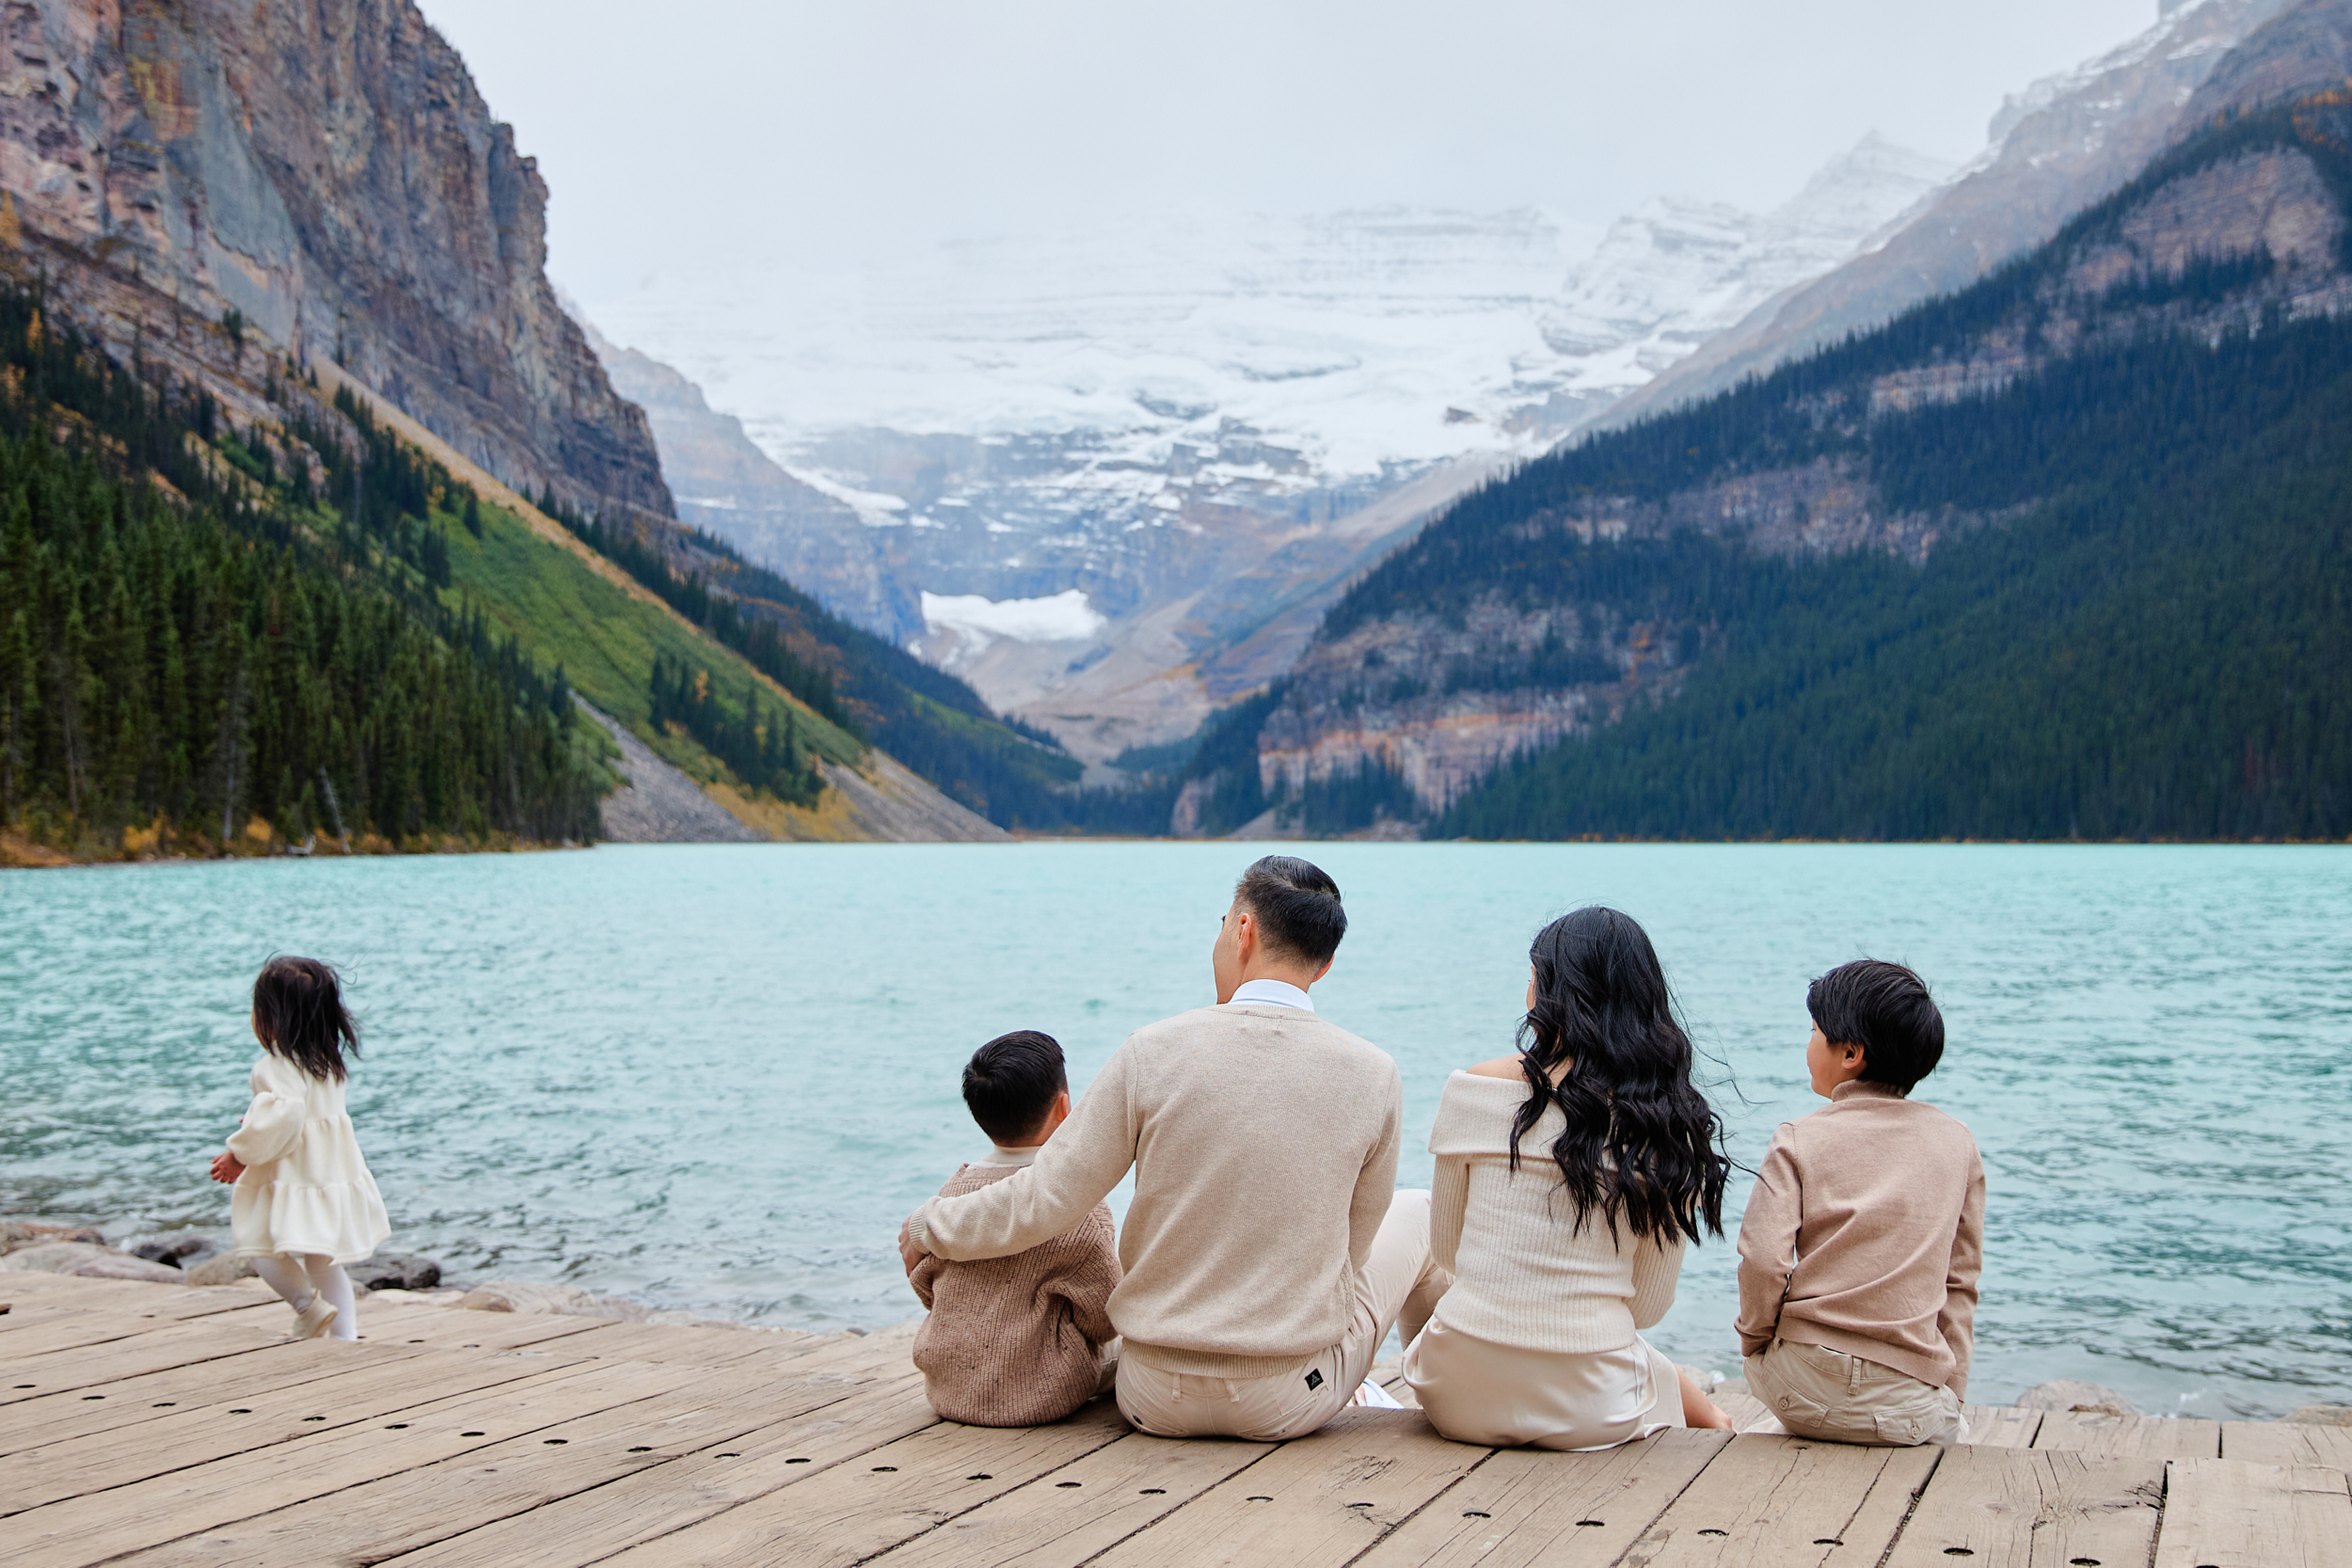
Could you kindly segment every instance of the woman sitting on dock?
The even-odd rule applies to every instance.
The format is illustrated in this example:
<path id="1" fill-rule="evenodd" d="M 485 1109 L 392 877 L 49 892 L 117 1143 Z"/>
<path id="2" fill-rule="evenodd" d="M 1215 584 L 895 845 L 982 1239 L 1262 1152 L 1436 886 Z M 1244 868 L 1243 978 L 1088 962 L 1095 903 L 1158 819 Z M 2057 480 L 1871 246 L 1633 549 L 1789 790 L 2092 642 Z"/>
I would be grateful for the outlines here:
<path id="1" fill-rule="evenodd" d="M 1577 1450 L 1611 1447 L 1674 1425 L 1729 1427 L 1729 1418 L 1640 1335 L 1672 1306 L 1684 1246 L 1706 1227 L 1718 1235 L 1728 1164 L 1716 1117 L 1692 1081 L 1692 1044 L 1674 1017 L 1667 983 L 1647 936 L 1629 915 L 1594 906 L 1555 920 L 1534 939 L 1521 1053 L 1450 1074 L 1429 1142 L 1436 1163 L 1431 1221 L 1432 1262 L 1455 1275 L 1403 1367 L 1434 1427 L 1457 1442 Z"/>

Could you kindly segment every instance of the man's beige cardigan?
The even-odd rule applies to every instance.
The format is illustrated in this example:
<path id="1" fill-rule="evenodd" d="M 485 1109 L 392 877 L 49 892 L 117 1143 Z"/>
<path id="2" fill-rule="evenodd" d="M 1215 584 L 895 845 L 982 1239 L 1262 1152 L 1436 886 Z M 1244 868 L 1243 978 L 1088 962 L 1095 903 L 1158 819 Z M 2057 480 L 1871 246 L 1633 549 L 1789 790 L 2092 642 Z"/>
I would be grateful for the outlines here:
<path id="1" fill-rule="evenodd" d="M 1401 1083 L 1392 1060 L 1372 1045 L 1305 1010 L 1261 1004 L 1232 1004 L 1188 1012 L 1136 1031 L 1112 1056 L 1031 1166 L 963 1196 L 931 1198 L 906 1222 L 905 1236 L 923 1250 L 951 1259 L 1006 1257 L 1070 1230 L 1134 1168 L 1136 1187 L 1119 1245 L 1125 1275 L 1108 1305 L 1125 1356 L 1163 1370 L 1241 1380 L 1282 1374 L 1343 1339 L 1352 1315 L 1357 1275 L 1392 1199 L 1401 1126 Z"/>

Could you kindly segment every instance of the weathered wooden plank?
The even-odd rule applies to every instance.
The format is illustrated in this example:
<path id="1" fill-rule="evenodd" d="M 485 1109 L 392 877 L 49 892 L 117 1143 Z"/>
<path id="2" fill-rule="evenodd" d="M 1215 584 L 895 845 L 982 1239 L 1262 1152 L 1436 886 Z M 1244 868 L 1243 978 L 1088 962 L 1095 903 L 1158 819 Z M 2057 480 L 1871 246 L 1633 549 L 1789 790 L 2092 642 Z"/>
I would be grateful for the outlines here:
<path id="1" fill-rule="evenodd" d="M 1075 1568 L 1258 1462 L 1275 1445 L 1162 1439 L 1133 1433 L 907 1543 L 878 1560 L 891 1568 Z"/>
<path id="2" fill-rule="evenodd" d="M 1675 1429 L 1639 1442 L 1595 1453 L 1559 1453 L 1527 1448 L 1498 1451 L 1379 1543 L 1359 1561 L 1362 1568 L 1534 1568 L 1536 1564 L 1614 1564 L 1732 1440 L 1727 1433 Z"/>
<path id="3" fill-rule="evenodd" d="M 778 1491 L 937 1423 L 916 1378 L 904 1376 L 851 1388 L 842 1400 L 803 1416 L 753 1431 L 725 1444 L 456 1536 L 395 1560 L 401 1568 L 489 1568 L 493 1565 L 531 1564 L 531 1568 L 576 1568 L 677 1531 L 737 1505 Z"/>
<path id="4" fill-rule="evenodd" d="M 1801 1438 L 1739 1435 L 1645 1531 L 1632 1554 L 1655 1568 L 1692 1568 L 1726 1564 L 1815 1565 L 1835 1560 L 1875 1565 L 1894 1538 L 1913 1497 L 1934 1469 L 1943 1451 L 1933 1447 L 1896 1449 L 1845 1445 Z"/>
<path id="5" fill-rule="evenodd" d="M 820 1368 L 865 1376 L 886 1376 L 917 1375 L 912 1360 L 913 1338 L 918 1323 L 909 1323 L 863 1336 L 847 1335 L 827 1338 L 826 1341 L 793 1358 L 795 1374 Z"/>
<path id="6" fill-rule="evenodd" d="M 141 1320 L 147 1332 L 61 1350 L 0 1365 L 0 1406 L 172 1368 L 241 1355 L 286 1342 L 280 1336 L 240 1327 L 218 1327 L 209 1323 Z"/>
<path id="7" fill-rule="evenodd" d="M 147 1314 L 185 1320 L 274 1308 L 291 1318 L 291 1308 L 277 1295 L 256 1280 L 220 1287 L 155 1287 L 164 1293 L 138 1304 L 135 1309 Z"/>
<path id="8" fill-rule="evenodd" d="M 36 1301 L 78 1301 L 104 1309 L 126 1310 L 131 1303 L 154 1298 L 184 1287 L 140 1281 L 103 1280 L 35 1271 L 0 1271 L 0 1302 L 13 1302 L 20 1307 Z"/>
<path id="9" fill-rule="evenodd" d="M 38 1307 L 18 1309 L 0 1319 L 0 1370 L 12 1370 L 31 1359 L 58 1351 L 136 1337 L 174 1325 L 167 1320 L 124 1313 L 60 1307 Z"/>
<path id="10" fill-rule="evenodd" d="M 25 1274 L 0 1276 L 0 1299 L 6 1299 L 16 1290 L 18 1281 L 40 1280 L 33 1299 L 43 1305 L 75 1306 L 95 1309 L 160 1317 L 189 1318 L 246 1309 L 261 1304 L 283 1304 L 257 1281 L 208 1288 L 135 1281 L 98 1280 L 71 1276 Z M 22 1295 L 20 1305 L 30 1303 Z"/>
<path id="11" fill-rule="evenodd" d="M 2034 1449 L 2072 1451 L 2097 1458 L 2213 1458 L 2220 1455 L 2220 1423 L 2206 1419 L 2115 1416 L 2068 1411 L 2046 1411 L 2031 1444 Z"/>
<path id="12" fill-rule="evenodd" d="M 2154 1568 L 2344 1568 L 2352 1563 L 2352 1498 L 2344 1471 L 2314 1465 L 2273 1465 L 2229 1459 L 2173 1460 L 2168 1466 L 2167 1497 L 2155 1551 Z"/>
<path id="13" fill-rule="evenodd" d="M 204 1463 L 133 1485 L 53 1503 L 10 1517 L 12 1568 L 71 1568 L 101 1561 L 477 1449 L 659 1392 L 672 1375 L 666 1369 L 634 1368 L 628 1364 L 585 1362 L 402 1413 L 399 1418 Z"/>
<path id="14" fill-rule="evenodd" d="M 0 1318 L 0 1355 L 7 1354 L 10 1340 L 37 1329 L 100 1316 L 110 1322 L 119 1321 L 122 1314 L 94 1314 L 84 1308 L 42 1304 L 25 1304 L 17 1306 Z"/>
<path id="15" fill-rule="evenodd" d="M 832 1338 L 690 1326 L 615 1323 L 596 1334 L 593 1353 L 604 1356 L 691 1366 L 717 1366 L 743 1360 L 763 1360 L 771 1363 L 811 1353 Z"/>
<path id="16" fill-rule="evenodd" d="M 1766 1405 L 1748 1392 L 1743 1386 L 1736 1387 L 1723 1385 L 1712 1391 L 1710 1398 L 1731 1418 L 1735 1432 L 1761 1431 L 1779 1435 L 1783 1431 Z"/>
<path id="17" fill-rule="evenodd" d="M 268 1346 L 241 1356 L 233 1379 L 208 1362 L 87 1386 L 83 1388 L 0 1405 L 0 1457 L 29 1448 L 132 1426 L 182 1410 L 220 1402 L 224 1386 L 256 1394 L 421 1354 L 414 1348 L 355 1346 L 326 1340 L 308 1340 Z"/>
<path id="18" fill-rule="evenodd" d="M 342 1346 L 342 1354 L 362 1363 L 342 1372 L 270 1390 L 241 1384 L 235 1396 L 166 1412 L 135 1427 L 65 1438 L 17 1453 L 0 1472 L 0 1514 L 10 1514 L 73 1497 L 126 1485 L 202 1463 L 336 1431 L 443 1400 L 546 1372 L 555 1364 L 548 1357 L 409 1350 L 374 1357 L 364 1346 Z"/>
<path id="19" fill-rule="evenodd" d="M 2230 1421 L 2223 1423 L 2221 1457 L 2274 1465 L 2315 1465 L 2352 1471 L 2352 1428 L 2327 1427 L 2298 1423 Z"/>
<path id="20" fill-rule="evenodd" d="M 937 1422 L 788 1487 L 767 1494 L 609 1559 L 615 1568 L 647 1568 L 688 1562 L 713 1568 L 735 1564 L 801 1568 L 848 1568 L 1108 1444 L 1129 1430 L 1109 1401 L 1098 1401 L 1063 1423 L 1026 1429 L 981 1429 Z"/>
<path id="21" fill-rule="evenodd" d="M 1449 1442 L 1438 1436 L 1419 1412 L 1350 1408 L 1315 1434 L 1291 1441 L 1150 1529 L 1126 1540 L 1098 1560 L 1107 1568 L 1279 1562 L 1289 1568 L 1350 1562 L 1489 1456 L 1491 1449 Z"/>
<path id="22" fill-rule="evenodd" d="M 1826 1568 L 1880 1568 L 1916 1507 L 1921 1493 L 1951 1450 L 1947 1448 L 1930 1446 L 1902 1451 L 1912 1457 L 1902 1467 L 1891 1466 L 1847 1526 L 1834 1540 L 1797 1541 L 1780 1548 L 1781 1555 L 1769 1555 L 1758 1561 L 1775 1564 L 1788 1560 Z M 1824 1554 L 1817 1559 L 1810 1555 L 1814 1550 Z M 1924 1460 L 1925 1468 L 1912 1468 Z"/>
<path id="23" fill-rule="evenodd" d="M 212 1529 L 119 1560 L 124 1568 L 223 1561 L 250 1564 L 374 1563 L 502 1520 L 534 1521 L 543 1506 L 668 1464 L 684 1454 L 722 1447 L 779 1413 L 801 1414 L 841 1398 L 841 1385 L 826 1378 L 766 1387 L 757 1399 L 732 1369 L 704 1369 L 681 1376 L 680 1385 L 659 1394 L 326 1497 Z M 522 1560 L 544 1561 L 545 1534 Z"/>
<path id="24" fill-rule="evenodd" d="M 593 1338 L 619 1325 L 613 1320 L 563 1315 L 495 1313 L 428 1306 L 401 1306 L 372 1312 L 364 1301 L 358 1310 L 360 1339 L 415 1344 L 452 1349 L 510 1349 L 583 1337 Z"/>
<path id="25" fill-rule="evenodd" d="M 2001 1448 L 2030 1448 L 2045 1412 L 2019 1407 L 1963 1405 L 1963 1413 L 1968 1428 L 1967 1441 L 1970 1445 Z"/>
<path id="26" fill-rule="evenodd" d="M 1886 1568 L 1948 1568 L 1964 1557 L 1967 1568 L 2058 1568 L 2085 1561 L 2116 1568 L 2145 1563 L 2153 1547 L 2162 1500 L 2163 1466 L 2157 1460 L 2090 1458 L 2075 1450 L 1962 1446 L 1947 1450 L 1886 1562 Z"/>

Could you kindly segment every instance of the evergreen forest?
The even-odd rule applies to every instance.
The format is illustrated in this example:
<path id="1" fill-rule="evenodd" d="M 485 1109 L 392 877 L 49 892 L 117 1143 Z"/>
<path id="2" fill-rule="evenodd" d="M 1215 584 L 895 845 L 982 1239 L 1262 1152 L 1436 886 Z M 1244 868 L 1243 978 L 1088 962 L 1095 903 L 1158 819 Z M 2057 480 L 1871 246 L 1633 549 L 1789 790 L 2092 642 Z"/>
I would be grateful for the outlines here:
<path id="1" fill-rule="evenodd" d="M 1326 621 L 1327 640 L 1380 615 L 1458 616 L 1480 598 L 1597 609 L 1613 624 L 1675 627 L 1676 678 L 1629 689 L 1619 718 L 1507 766 L 1429 825 L 1440 837 L 2322 838 L 2352 834 L 2352 321 L 2283 308 L 2303 278 L 2267 254 L 2193 262 L 2173 273 L 2127 277 L 2087 298 L 2066 291 L 2069 263 L 2166 182 L 2249 152 L 2286 149 L 2309 157 L 2342 209 L 2352 212 L 2352 109 L 2326 99 L 2235 119 L 2176 150 L 2045 245 L 1970 288 L 1724 394 L 1559 451 L 1471 496 L 1358 584 Z M 1919 564 L 1875 549 L 1820 558 L 1753 549 L 1737 530 L 1588 541 L 1551 521 L 1609 496 L 1656 501 L 1721 478 L 1825 459 L 1867 476 L 1881 509 L 1946 517 L 1951 526 Z M 1870 379 L 1892 370 L 1964 362 L 1997 331 L 2015 343 L 2068 342 L 1994 390 L 1906 411 L 1868 414 Z M 1333 780 L 1341 828 L 1367 821 L 1376 779 Z M 1501 667 L 1464 684 L 1501 688 L 1526 676 Z M 2344 231 L 2332 272 L 2352 272 L 2352 230 Z"/>
<path id="2" fill-rule="evenodd" d="M 420 467 L 375 471 L 342 515 L 321 508 L 306 464 L 293 475 L 234 439 L 209 396 L 176 388 L 137 361 L 119 363 L 45 309 L 37 290 L 0 293 L 0 832 L 70 854 L 217 852 L 277 846 L 407 847 L 590 839 L 597 832 L 597 799 L 610 778 L 580 727 L 563 671 L 540 666 L 476 614 L 446 605 L 434 588 L 448 578 L 447 541 L 395 494 L 431 480 Z"/>

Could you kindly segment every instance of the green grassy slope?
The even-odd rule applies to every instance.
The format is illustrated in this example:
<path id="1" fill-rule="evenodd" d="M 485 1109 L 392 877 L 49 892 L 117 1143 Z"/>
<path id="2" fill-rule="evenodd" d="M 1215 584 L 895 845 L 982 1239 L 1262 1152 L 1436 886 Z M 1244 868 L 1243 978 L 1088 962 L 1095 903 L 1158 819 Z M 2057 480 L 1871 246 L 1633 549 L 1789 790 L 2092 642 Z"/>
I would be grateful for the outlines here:
<path id="1" fill-rule="evenodd" d="M 685 624 L 671 610 L 614 582 L 572 550 L 543 536 L 507 509 L 486 504 L 479 508 L 484 536 L 476 541 L 449 511 L 436 510 L 435 520 L 449 538 L 453 582 L 442 594 L 448 603 L 476 603 L 493 624 L 549 665 L 559 665 L 582 696 L 647 741 L 659 754 L 706 784 L 724 775 L 719 762 L 692 737 L 651 727 L 650 680 L 657 655 L 710 671 L 715 688 L 728 693 L 760 678 L 742 658 Z M 793 704 L 804 744 L 833 762 L 853 763 L 864 750 L 856 739 L 797 701 Z M 779 688 L 766 688 L 779 706 L 788 698 Z"/>

